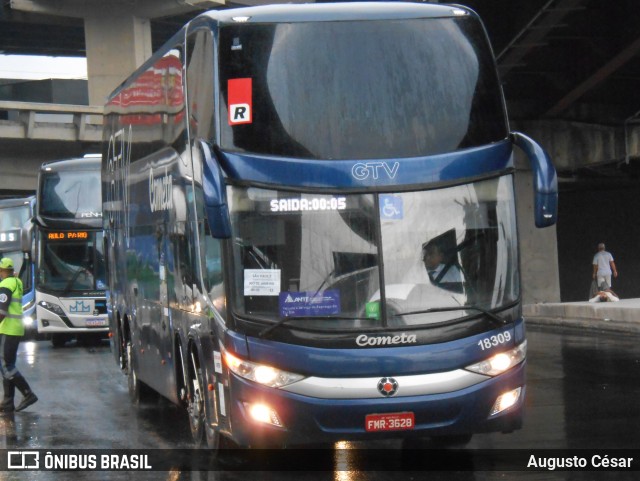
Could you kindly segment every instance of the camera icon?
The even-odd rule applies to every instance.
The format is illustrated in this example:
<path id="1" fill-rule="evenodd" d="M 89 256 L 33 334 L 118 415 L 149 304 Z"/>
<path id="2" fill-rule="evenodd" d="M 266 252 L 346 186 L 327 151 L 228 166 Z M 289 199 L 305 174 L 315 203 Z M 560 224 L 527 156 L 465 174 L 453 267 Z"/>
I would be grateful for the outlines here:
<path id="1" fill-rule="evenodd" d="M 24 470 L 32 470 L 39 469 L 40 466 L 39 461 L 39 457 L 40 453 L 37 451 L 8 451 L 7 456 L 7 469 Z"/>

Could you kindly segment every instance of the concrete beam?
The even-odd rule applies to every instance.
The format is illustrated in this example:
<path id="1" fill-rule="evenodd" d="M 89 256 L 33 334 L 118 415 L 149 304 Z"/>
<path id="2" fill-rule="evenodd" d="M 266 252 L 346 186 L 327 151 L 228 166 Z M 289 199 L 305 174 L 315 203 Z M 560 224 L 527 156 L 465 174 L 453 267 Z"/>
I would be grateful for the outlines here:
<path id="1" fill-rule="evenodd" d="M 83 18 L 84 24 L 87 59 L 89 104 L 94 105 L 103 105 L 111 92 L 152 54 L 151 27 L 149 19 L 224 5 L 225 0 L 98 0 L 11 0 L 11 8 L 34 13 Z"/>
<path id="2" fill-rule="evenodd" d="M 517 34 L 513 40 L 497 55 L 498 68 L 502 77 L 505 77 L 511 69 L 520 64 L 523 58 L 533 49 L 538 46 L 546 45 L 546 38 L 550 32 L 562 25 L 563 18 L 581 7 L 584 0 L 558 0 L 560 1 L 549 0 L 530 21 L 521 32 Z"/>
<path id="3" fill-rule="evenodd" d="M 622 160 L 628 157 L 640 157 L 640 124 L 628 124 L 626 130 L 624 125 L 613 126 L 590 124 L 557 120 L 546 121 L 523 121 L 514 123 L 513 128 L 519 130 L 536 139 L 547 151 L 551 157 L 557 170 L 572 170 L 582 167 Z M 520 168 L 528 168 L 525 164 L 520 164 Z"/>
<path id="4" fill-rule="evenodd" d="M 585 80 L 569 92 L 553 106 L 550 110 L 546 112 L 545 117 L 554 117 L 560 114 L 574 103 L 585 94 L 592 90 L 632 59 L 640 52 L 640 38 L 638 38 L 630 44 Z"/>
<path id="5" fill-rule="evenodd" d="M 0 101 L 0 112 L 6 112 L 7 120 L 0 120 L 0 139 L 62 141 L 73 143 L 100 143 L 102 136 L 102 106 L 95 107 L 72 105 L 63 105 L 23 102 Z"/>

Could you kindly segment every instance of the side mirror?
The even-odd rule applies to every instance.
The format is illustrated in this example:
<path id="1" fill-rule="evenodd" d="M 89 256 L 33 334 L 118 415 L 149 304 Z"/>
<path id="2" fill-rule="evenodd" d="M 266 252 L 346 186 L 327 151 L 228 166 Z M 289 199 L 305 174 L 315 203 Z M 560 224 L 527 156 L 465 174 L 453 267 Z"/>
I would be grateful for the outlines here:
<path id="1" fill-rule="evenodd" d="M 31 220 L 28 220 L 23 226 L 21 230 L 21 236 L 20 240 L 21 246 L 21 251 L 24 253 L 28 253 L 31 259 L 34 259 L 34 251 L 33 232 L 34 226 Z"/>
<path id="2" fill-rule="evenodd" d="M 527 155 L 533 171 L 534 177 L 534 214 L 536 227 L 540 228 L 550 226 L 556 223 L 557 217 L 558 197 L 557 176 L 555 168 L 552 163 L 549 156 L 546 152 L 539 144 L 529 137 L 519 132 L 514 132 L 511 134 L 514 143 Z"/>
<path id="3" fill-rule="evenodd" d="M 198 147 L 202 154 L 204 159 L 203 174 L 203 185 L 205 201 L 205 207 L 210 229 L 213 237 L 221 239 L 231 238 L 231 231 L 229 214 L 225 187 L 222 172 L 212 153 L 208 144 L 201 140 L 198 143 Z"/>

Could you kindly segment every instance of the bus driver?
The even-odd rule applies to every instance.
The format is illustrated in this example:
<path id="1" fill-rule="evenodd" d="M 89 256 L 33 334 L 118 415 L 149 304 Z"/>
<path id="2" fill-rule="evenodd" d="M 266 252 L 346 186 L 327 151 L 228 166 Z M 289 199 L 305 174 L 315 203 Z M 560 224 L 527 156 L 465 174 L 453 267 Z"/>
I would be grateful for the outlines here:
<path id="1" fill-rule="evenodd" d="M 427 242 L 422 245 L 422 260 L 424 264 L 431 282 L 436 285 L 443 288 L 458 292 L 463 292 L 463 277 L 459 267 L 453 260 L 447 262 L 441 248 L 437 243 L 431 242 Z"/>

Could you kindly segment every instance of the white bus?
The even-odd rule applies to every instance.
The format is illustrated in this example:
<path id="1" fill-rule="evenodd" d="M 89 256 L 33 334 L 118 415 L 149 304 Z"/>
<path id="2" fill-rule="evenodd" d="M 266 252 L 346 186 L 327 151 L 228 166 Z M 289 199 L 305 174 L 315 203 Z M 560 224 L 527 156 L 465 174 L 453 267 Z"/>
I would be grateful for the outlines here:
<path id="1" fill-rule="evenodd" d="M 108 332 L 105 295 L 106 279 L 103 245 L 101 188 L 100 181 L 100 156 L 86 156 L 88 157 L 49 162 L 42 165 L 39 176 L 35 217 L 37 330 L 40 335 L 50 335 L 54 346 L 61 346 L 76 336 L 106 336 Z"/>

